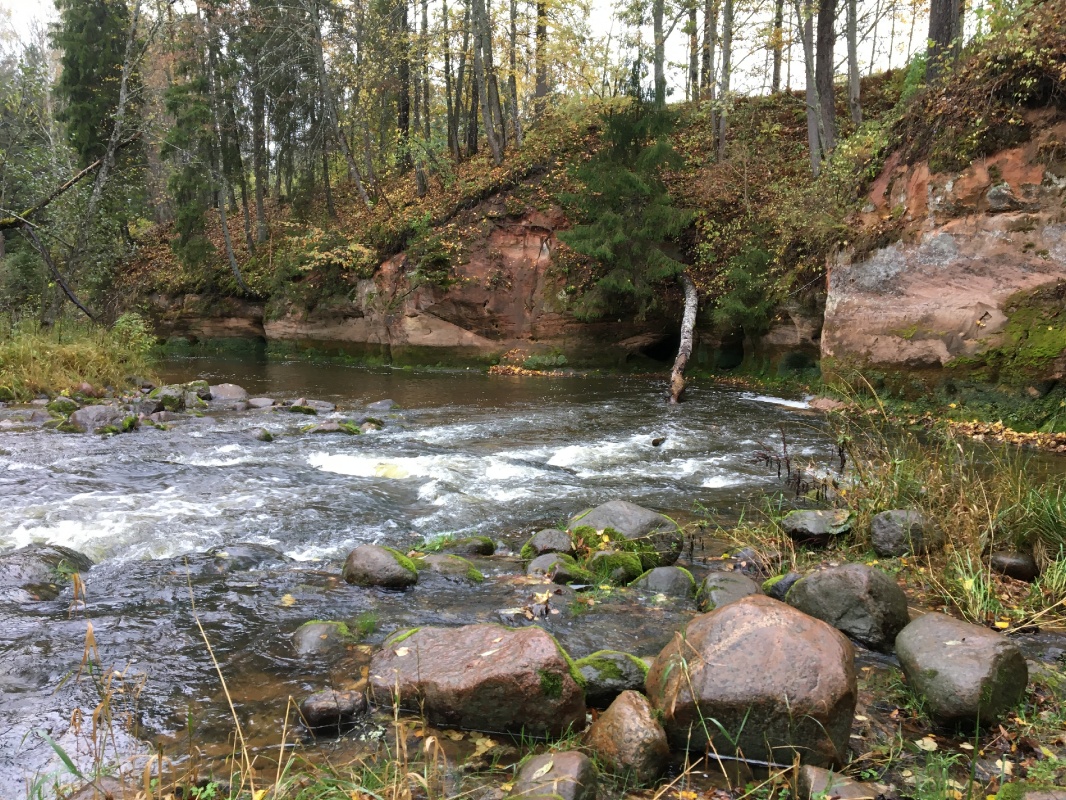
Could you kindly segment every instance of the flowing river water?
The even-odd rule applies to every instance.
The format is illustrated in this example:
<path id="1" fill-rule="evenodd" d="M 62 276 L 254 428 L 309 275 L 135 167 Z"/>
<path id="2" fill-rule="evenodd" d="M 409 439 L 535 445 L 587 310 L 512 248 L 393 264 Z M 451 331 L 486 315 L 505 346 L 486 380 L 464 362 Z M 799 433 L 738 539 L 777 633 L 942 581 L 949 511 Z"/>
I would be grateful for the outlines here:
<path id="1" fill-rule="evenodd" d="M 116 436 L 64 434 L 36 427 L 0 429 L 0 553 L 37 541 L 66 545 L 88 554 L 98 565 L 82 575 L 84 594 L 67 585 L 54 601 L 0 595 L 0 797 L 24 797 L 28 780 L 62 766 L 45 733 L 81 766 L 138 749 L 139 742 L 158 742 L 172 759 L 196 747 L 227 751 L 230 713 L 200 628 L 201 624 L 251 741 L 279 743 L 287 698 L 358 679 L 369 648 L 351 648 L 339 655 L 298 655 L 291 634 L 308 619 L 371 620 L 370 645 L 403 625 L 500 621 L 498 609 L 521 604 L 523 588 L 496 579 L 522 569 L 517 559 L 478 562 L 489 579 L 477 588 L 431 579 L 405 595 L 353 588 L 339 579 L 346 552 L 366 541 L 411 548 L 444 533 L 487 535 L 516 551 L 529 534 L 611 498 L 629 500 L 690 521 L 703 508 L 727 517 L 782 484 L 751 456 L 766 445 L 777 448 L 784 430 L 793 454 L 828 467 L 836 451 L 814 416 L 795 403 L 696 384 L 680 408 L 665 404 L 662 381 L 583 377 L 531 379 L 462 372 L 409 372 L 294 363 L 186 359 L 163 365 L 167 382 L 199 379 L 243 385 L 252 395 L 288 399 L 303 396 L 336 402 L 339 415 L 359 416 L 369 403 L 392 398 L 397 408 L 379 413 L 385 429 L 359 436 L 304 433 L 309 418 L 278 409 L 221 412 Z M 684 620 L 667 608 L 638 611 L 630 614 L 553 617 L 554 632 L 576 658 L 607 646 L 653 655 Z M 275 435 L 271 443 L 255 438 L 261 428 Z"/>

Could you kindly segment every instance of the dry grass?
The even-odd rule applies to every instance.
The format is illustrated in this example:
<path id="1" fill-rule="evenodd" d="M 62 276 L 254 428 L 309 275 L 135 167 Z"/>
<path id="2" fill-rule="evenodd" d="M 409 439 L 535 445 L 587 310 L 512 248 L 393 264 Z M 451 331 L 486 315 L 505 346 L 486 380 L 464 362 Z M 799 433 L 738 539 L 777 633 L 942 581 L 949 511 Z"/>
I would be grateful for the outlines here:
<path id="1" fill-rule="evenodd" d="M 79 322 L 62 321 L 49 328 L 25 321 L 16 324 L 0 317 L 0 401 L 26 402 L 41 394 L 54 395 L 65 391 L 72 392 L 84 382 L 96 388 L 111 387 L 119 389 L 129 386 L 133 376 L 150 377 L 152 371 L 149 356 L 152 340 L 143 321 L 135 315 L 125 315 L 110 329 Z"/>

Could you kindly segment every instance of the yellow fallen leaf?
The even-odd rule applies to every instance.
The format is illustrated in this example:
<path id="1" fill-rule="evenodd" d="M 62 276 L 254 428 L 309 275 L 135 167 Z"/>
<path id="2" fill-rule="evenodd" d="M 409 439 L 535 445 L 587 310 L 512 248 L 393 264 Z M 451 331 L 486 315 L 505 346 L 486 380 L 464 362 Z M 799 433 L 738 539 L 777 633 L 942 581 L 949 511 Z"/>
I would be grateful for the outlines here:
<path id="1" fill-rule="evenodd" d="M 280 598 L 279 605 L 286 608 L 294 606 L 296 603 L 296 599 L 290 594 L 286 593 Z"/>
<path id="2" fill-rule="evenodd" d="M 927 752 L 932 752 L 937 750 L 938 746 L 935 740 L 931 737 L 927 737 L 915 741 L 916 746 L 920 749 Z"/>
<path id="3" fill-rule="evenodd" d="M 534 772 L 530 779 L 532 782 L 544 776 L 552 770 L 554 766 L 554 759 L 549 759 L 544 765 Z"/>
<path id="4" fill-rule="evenodd" d="M 967 742 L 964 742 L 959 745 L 960 749 L 964 749 L 965 750 L 970 751 L 974 749 L 973 745 Z"/>
<path id="5" fill-rule="evenodd" d="M 464 733 L 460 731 L 454 730 L 446 730 L 441 734 L 448 739 L 454 741 L 461 741 L 464 737 Z"/>
<path id="6" fill-rule="evenodd" d="M 404 657 L 409 654 L 410 650 L 406 647 L 402 647 L 395 650 L 395 655 L 399 657 Z"/>
<path id="7" fill-rule="evenodd" d="M 480 657 L 484 658 L 492 655 L 499 651 L 499 647 L 498 648 L 487 651 L 480 654 Z"/>
<path id="8" fill-rule="evenodd" d="M 1010 627 L 1010 621 L 998 620 L 994 623 L 994 627 L 1001 630 L 1006 629 Z"/>

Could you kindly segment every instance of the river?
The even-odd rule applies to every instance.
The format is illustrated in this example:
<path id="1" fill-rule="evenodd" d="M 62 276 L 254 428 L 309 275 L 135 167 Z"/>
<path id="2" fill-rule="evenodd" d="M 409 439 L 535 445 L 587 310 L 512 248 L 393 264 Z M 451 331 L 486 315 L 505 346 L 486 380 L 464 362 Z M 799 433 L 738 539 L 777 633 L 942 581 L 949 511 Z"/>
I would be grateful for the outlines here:
<path id="1" fill-rule="evenodd" d="M 684 405 L 667 406 L 662 381 L 613 377 L 519 378 L 468 372 L 412 372 L 292 362 L 185 359 L 164 363 L 162 375 L 169 382 L 197 379 L 240 384 L 254 396 L 325 399 L 338 404 L 337 416 L 363 416 L 368 403 L 391 398 L 394 410 L 373 413 L 386 427 L 360 436 L 304 433 L 310 418 L 276 409 L 213 413 L 114 437 L 67 434 L 36 428 L 0 432 L 0 553 L 35 541 L 62 544 L 88 554 L 98 565 L 84 575 L 84 602 L 68 586 L 55 601 L 0 600 L 0 797 L 23 797 L 28 781 L 61 766 L 44 732 L 82 765 L 156 741 L 177 759 L 189 742 L 225 750 L 229 713 L 197 623 L 202 624 L 251 737 L 278 740 L 286 699 L 338 681 L 358 667 L 359 652 L 337 659 L 299 658 L 290 635 L 305 620 L 320 618 L 351 620 L 369 613 L 378 621 L 370 643 L 402 625 L 436 621 L 455 624 L 489 618 L 515 591 L 491 581 L 507 561 L 480 564 L 491 579 L 480 589 L 463 589 L 441 583 L 401 595 L 352 589 L 338 580 L 345 553 L 361 542 L 387 543 L 407 550 L 443 533 L 486 535 L 516 550 L 530 533 L 607 499 L 622 498 L 689 520 L 709 511 L 728 519 L 782 484 L 752 457 L 765 446 L 778 447 L 784 430 L 792 455 L 827 466 L 835 452 L 814 416 L 793 404 L 740 391 L 694 384 Z M 672 623 L 668 613 L 593 637 L 577 620 L 560 621 L 559 639 L 573 652 L 636 641 L 655 647 Z M 92 711 L 112 714 L 113 739 L 92 738 Z M 249 549 L 240 565 L 208 550 L 241 552 L 242 542 L 270 547 Z M 255 438 L 261 428 L 275 435 L 271 443 Z"/>

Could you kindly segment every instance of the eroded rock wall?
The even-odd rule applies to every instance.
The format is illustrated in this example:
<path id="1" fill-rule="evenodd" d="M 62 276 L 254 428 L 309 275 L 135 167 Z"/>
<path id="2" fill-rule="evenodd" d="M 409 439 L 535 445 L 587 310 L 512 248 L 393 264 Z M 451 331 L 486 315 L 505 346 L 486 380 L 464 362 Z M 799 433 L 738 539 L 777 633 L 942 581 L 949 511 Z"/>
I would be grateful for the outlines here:
<path id="1" fill-rule="evenodd" d="M 942 373 L 987 368 L 981 379 L 997 382 L 1005 377 L 998 373 L 1030 335 L 1018 325 L 1030 298 L 1040 298 L 1045 307 L 1048 294 L 1066 278 L 1066 122 L 1044 123 L 1039 135 L 1026 145 L 975 162 L 961 174 L 930 173 L 927 162 L 904 166 L 893 156 L 870 191 L 861 222 L 870 232 L 902 222 L 902 239 L 860 258 L 845 252 L 830 265 L 824 327 L 821 342 L 824 369 L 844 375 L 852 368 Z M 1048 357 L 1018 378 L 1060 377 L 1056 357 Z M 1044 324 L 1046 313 L 1036 315 Z"/>

